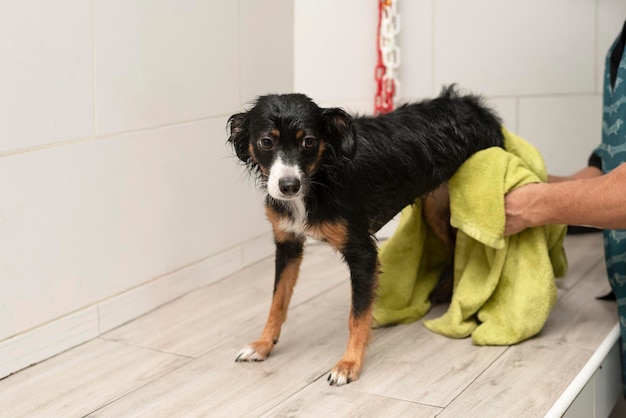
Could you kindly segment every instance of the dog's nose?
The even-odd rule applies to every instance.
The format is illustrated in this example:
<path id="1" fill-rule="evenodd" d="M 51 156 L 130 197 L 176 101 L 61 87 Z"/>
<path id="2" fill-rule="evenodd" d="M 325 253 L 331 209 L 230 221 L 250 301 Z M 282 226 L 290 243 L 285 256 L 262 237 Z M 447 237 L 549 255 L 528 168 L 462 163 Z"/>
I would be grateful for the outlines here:
<path id="1" fill-rule="evenodd" d="M 296 194 L 300 189 L 300 180 L 295 177 L 287 177 L 279 179 L 279 188 L 282 193 L 287 196 L 291 196 Z"/>

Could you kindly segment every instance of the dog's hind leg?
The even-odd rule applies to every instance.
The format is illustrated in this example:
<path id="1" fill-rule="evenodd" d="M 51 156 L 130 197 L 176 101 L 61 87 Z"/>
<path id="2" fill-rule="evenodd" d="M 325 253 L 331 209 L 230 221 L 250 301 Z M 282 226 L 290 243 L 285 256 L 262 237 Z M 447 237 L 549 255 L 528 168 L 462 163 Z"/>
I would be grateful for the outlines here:
<path id="1" fill-rule="evenodd" d="M 434 234 L 445 246 L 450 256 L 454 253 L 456 230 L 450 224 L 450 199 L 448 183 L 443 184 L 422 198 L 422 215 L 426 223 L 430 228 Z"/>
<path id="2" fill-rule="evenodd" d="M 359 377 L 363 364 L 365 353 L 371 332 L 372 320 L 372 307 L 375 295 L 375 290 L 378 271 L 378 260 L 376 247 L 369 234 L 365 234 L 357 239 L 350 239 L 342 252 L 351 272 L 352 303 L 349 321 L 349 339 L 347 348 L 343 357 L 331 371 L 328 380 L 330 384 L 339 386 L 354 381 Z"/>
<path id="3" fill-rule="evenodd" d="M 429 299 L 433 304 L 448 303 L 451 299 L 453 290 L 454 260 L 454 252 L 456 240 L 456 229 L 451 226 L 450 221 L 450 200 L 448 184 L 444 182 L 442 185 L 422 198 L 422 215 L 426 223 L 434 235 L 444 244 L 448 254 L 449 264 L 441 275 L 437 284 L 430 294 Z"/>
<path id="4" fill-rule="evenodd" d="M 275 234 L 276 244 L 276 267 L 274 288 L 272 301 L 268 318 L 260 338 L 242 349 L 236 357 L 236 362 L 247 361 L 264 361 L 278 341 L 282 325 L 286 319 L 289 304 L 298 275 L 303 255 L 303 241 L 292 234 Z"/>

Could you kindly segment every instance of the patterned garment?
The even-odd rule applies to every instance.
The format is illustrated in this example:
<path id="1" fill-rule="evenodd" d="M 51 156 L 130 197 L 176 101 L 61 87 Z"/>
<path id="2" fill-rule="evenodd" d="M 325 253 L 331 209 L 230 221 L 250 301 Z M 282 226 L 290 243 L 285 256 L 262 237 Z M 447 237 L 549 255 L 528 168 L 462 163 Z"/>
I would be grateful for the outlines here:
<path id="1" fill-rule="evenodd" d="M 603 98 L 602 144 L 593 152 L 601 158 L 603 172 L 607 173 L 626 161 L 626 51 L 623 46 L 626 39 L 626 21 L 624 28 L 607 53 Z M 606 266 L 609 280 L 617 299 L 617 303 L 621 329 L 622 367 L 623 389 L 626 398 L 626 230 L 603 230 L 604 239 Z"/>

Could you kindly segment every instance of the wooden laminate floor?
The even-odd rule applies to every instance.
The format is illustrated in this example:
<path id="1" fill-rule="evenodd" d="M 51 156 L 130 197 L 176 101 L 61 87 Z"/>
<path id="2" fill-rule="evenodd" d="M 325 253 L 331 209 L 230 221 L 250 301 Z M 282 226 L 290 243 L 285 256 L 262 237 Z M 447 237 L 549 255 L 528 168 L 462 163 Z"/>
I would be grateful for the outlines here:
<path id="1" fill-rule="evenodd" d="M 237 352 L 247 343 L 258 338 L 267 314 L 273 285 L 273 260 L 264 260 L 224 280 L 187 295 L 91 341 L 0 381 L 0 416 L 13 417 L 122 417 L 131 416 L 164 417 L 211 416 L 222 417 L 258 416 L 311 417 L 543 417 L 617 321 L 615 304 L 594 299 L 609 289 L 604 270 L 601 235 L 567 237 L 566 246 L 570 268 L 566 277 L 558 280 L 559 300 L 540 336 L 512 347 L 474 347 L 470 339 L 454 340 L 430 332 L 420 323 L 374 330 L 361 379 L 343 387 L 329 387 L 325 379 L 328 371 L 342 355 L 348 338 L 347 322 L 350 296 L 348 273 L 339 256 L 323 245 L 308 246 L 286 325 L 276 349 L 267 361 L 258 363 L 234 363 Z M 428 316 L 443 314 L 445 306 L 435 308 Z"/>

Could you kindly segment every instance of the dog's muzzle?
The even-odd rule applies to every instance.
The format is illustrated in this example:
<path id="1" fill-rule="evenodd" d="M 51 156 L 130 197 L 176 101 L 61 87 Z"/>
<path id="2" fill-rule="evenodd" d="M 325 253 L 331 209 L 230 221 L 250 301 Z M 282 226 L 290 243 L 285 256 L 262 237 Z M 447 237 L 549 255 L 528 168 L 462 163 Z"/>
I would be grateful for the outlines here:
<path id="1" fill-rule="evenodd" d="M 302 173 L 297 165 L 285 164 L 279 156 L 273 164 L 270 170 L 267 186 L 269 194 L 274 198 L 280 200 L 288 200 L 299 197 L 303 192 Z"/>

